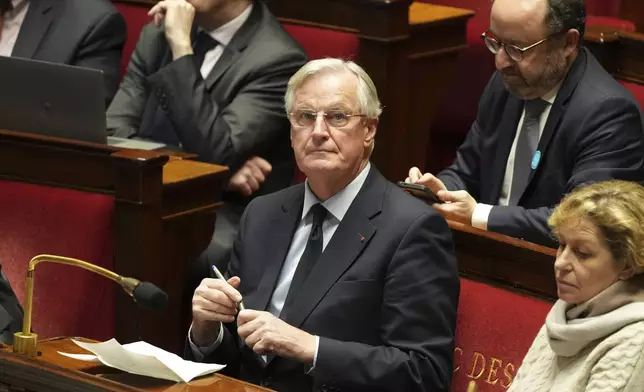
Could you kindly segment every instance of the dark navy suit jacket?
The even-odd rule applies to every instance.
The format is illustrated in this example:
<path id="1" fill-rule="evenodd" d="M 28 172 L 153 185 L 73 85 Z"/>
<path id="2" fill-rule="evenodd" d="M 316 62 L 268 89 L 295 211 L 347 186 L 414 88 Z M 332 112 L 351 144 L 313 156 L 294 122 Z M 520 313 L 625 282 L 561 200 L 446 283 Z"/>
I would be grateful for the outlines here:
<path id="1" fill-rule="evenodd" d="M 551 246 L 556 244 L 547 225 L 547 219 L 553 208 L 565 194 L 581 184 L 616 178 L 641 182 L 644 180 L 644 134 L 640 109 L 633 96 L 609 75 L 587 49 L 582 49 L 561 86 L 549 115 L 538 146 L 541 156 L 538 166 L 531 172 L 529 182 L 517 205 L 505 207 L 497 206 L 492 209 L 488 222 L 488 230 Z M 453 165 L 438 174 L 449 190 L 467 190 L 478 202 L 494 205 L 498 203 L 507 161 L 523 108 L 523 101 L 510 94 L 503 85 L 501 76 L 495 72 L 482 96 L 476 120 L 459 150 Z"/>

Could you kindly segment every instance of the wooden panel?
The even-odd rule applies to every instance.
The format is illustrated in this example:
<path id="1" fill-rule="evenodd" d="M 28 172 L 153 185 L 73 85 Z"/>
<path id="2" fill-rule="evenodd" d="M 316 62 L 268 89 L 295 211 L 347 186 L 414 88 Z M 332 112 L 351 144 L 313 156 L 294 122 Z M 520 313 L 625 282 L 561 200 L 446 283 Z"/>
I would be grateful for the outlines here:
<path id="1" fill-rule="evenodd" d="M 120 149 L 112 147 L 0 130 L 0 178 L 111 195 L 115 198 L 114 267 L 117 273 L 153 282 L 168 293 L 170 299 L 166 310 L 160 314 L 138 309 L 131 299 L 119 292 L 116 298 L 115 335 L 120 342 L 128 342 L 142 339 L 175 352 L 181 352 L 189 323 L 189 304 L 181 303 L 186 270 L 209 243 L 214 227 L 216 206 L 220 206 L 223 182 L 228 168 L 167 156 L 164 152 Z"/>
<path id="2" fill-rule="evenodd" d="M 605 68 L 614 76 L 619 79 L 640 84 L 644 84 L 644 34 L 640 33 L 633 33 L 622 31 L 617 31 L 613 28 L 606 26 L 591 26 L 585 36 L 585 43 L 592 51 Z"/>
<path id="3" fill-rule="evenodd" d="M 215 392 L 250 392 L 271 391 L 264 388 L 217 374 L 200 378 L 189 383 L 178 383 L 124 373 L 115 369 L 69 358 L 58 354 L 58 351 L 79 354 L 92 354 L 82 349 L 67 338 L 58 338 L 41 342 L 40 347 L 42 355 L 36 359 L 29 359 L 10 352 L 11 348 L 7 346 L 0 347 L 0 391 L 5 386 L 11 387 L 8 390 L 38 392 L 58 392 L 129 391 L 172 392 L 210 391 Z"/>
<path id="4" fill-rule="evenodd" d="M 631 21 L 635 24 L 638 32 L 644 32 L 644 1 L 640 0 L 621 0 L 620 9 L 620 18 Z"/>
<path id="5" fill-rule="evenodd" d="M 554 271 L 554 262 L 557 250 L 503 235 L 480 230 L 465 224 L 450 221 L 449 225 L 452 231 L 459 265 L 459 272 L 463 275 L 494 284 L 503 288 L 520 290 L 534 296 L 552 300 L 557 298 Z"/>

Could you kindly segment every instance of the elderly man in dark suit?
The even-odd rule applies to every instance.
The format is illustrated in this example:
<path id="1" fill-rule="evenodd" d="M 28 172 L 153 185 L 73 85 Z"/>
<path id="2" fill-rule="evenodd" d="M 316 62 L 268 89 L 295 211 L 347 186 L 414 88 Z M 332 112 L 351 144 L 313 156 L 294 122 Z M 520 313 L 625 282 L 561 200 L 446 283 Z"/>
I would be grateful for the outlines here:
<path id="1" fill-rule="evenodd" d="M 2 267 L 0 264 L 0 343 L 8 344 L 12 344 L 13 340 L 13 334 L 21 330 L 23 317 L 22 309 L 7 279 L 2 271 Z"/>
<path id="2" fill-rule="evenodd" d="M 122 16 L 108 0 L 0 0 L 0 55 L 25 58 L 97 69 L 103 72 L 105 81 L 106 107 L 116 92 L 120 81 L 120 69 L 121 55 L 126 36 L 126 26 Z"/>
<path id="3" fill-rule="evenodd" d="M 307 61 L 302 49 L 284 30 L 261 0 L 163 0 L 149 10 L 155 21 L 144 28 L 130 62 L 121 87 L 107 113 L 107 129 L 116 136 L 152 139 L 198 155 L 200 160 L 228 166 L 234 174 L 224 197 L 226 204 L 219 209 L 213 242 L 198 262 L 195 281 L 207 276 L 210 262 L 225 267 L 242 212 L 251 194 L 269 193 L 291 185 L 294 173 L 294 161 L 288 138 L 288 121 L 284 113 L 282 100 L 288 79 Z"/>
<path id="4" fill-rule="evenodd" d="M 228 270 L 230 280 L 205 279 L 195 292 L 193 300 L 193 320 L 185 355 L 194 359 L 227 364 L 225 373 L 281 391 L 446 391 L 451 381 L 459 281 L 450 232 L 444 219 L 432 209 L 386 180 L 369 161 L 373 148 L 380 108 L 374 83 L 357 64 L 336 59 L 323 59 L 307 63 L 290 81 L 285 104 L 291 123 L 291 140 L 298 166 L 308 176 L 305 183 L 253 200 L 245 211 Z M 236 306 L 243 299 L 246 308 L 237 313 Z"/>
<path id="5" fill-rule="evenodd" d="M 437 175 L 423 174 L 415 167 L 410 170 L 408 181 L 424 184 L 434 191 L 446 204 L 436 204 L 435 208 L 449 218 L 489 230 L 549 245 L 555 245 L 545 221 L 562 196 L 583 183 L 618 178 L 644 182 L 644 134 L 639 107 L 634 98 L 606 72 L 589 51 L 581 46 L 586 16 L 584 0 L 496 0 L 493 4 L 490 29 L 483 34 L 483 39 L 495 56 L 497 71 L 492 77 L 481 99 L 477 118 L 451 166 Z"/>

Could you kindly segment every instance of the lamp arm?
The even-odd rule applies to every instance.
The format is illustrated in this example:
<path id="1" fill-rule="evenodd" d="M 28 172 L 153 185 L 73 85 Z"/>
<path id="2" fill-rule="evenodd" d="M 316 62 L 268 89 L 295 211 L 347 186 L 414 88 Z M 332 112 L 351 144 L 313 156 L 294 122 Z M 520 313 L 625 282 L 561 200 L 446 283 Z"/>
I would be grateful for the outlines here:
<path id="1" fill-rule="evenodd" d="M 22 333 L 15 333 L 14 351 L 20 352 L 33 357 L 37 348 L 37 335 L 31 332 L 31 326 L 33 303 L 34 270 L 36 265 L 43 262 L 49 262 L 74 266 L 79 267 L 102 276 L 118 283 L 128 295 L 132 296 L 135 287 L 141 282 L 137 279 L 124 277 L 104 268 L 92 264 L 85 261 L 73 258 L 46 254 L 36 256 L 29 261 L 26 280 L 26 287 Z"/>

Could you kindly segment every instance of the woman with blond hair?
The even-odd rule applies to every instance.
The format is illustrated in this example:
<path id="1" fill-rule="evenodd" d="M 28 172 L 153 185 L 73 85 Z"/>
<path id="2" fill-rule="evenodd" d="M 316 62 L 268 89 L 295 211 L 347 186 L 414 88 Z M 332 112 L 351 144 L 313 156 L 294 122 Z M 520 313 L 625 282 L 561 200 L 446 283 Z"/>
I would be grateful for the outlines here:
<path id="1" fill-rule="evenodd" d="M 644 186 L 624 181 L 608 181 L 579 188 L 566 197 L 554 211 L 548 222 L 560 243 L 554 267 L 559 299 L 552 308 L 526 356 L 508 392 L 583 392 L 603 391 L 644 392 L 644 274 L 644 210 Z"/>

